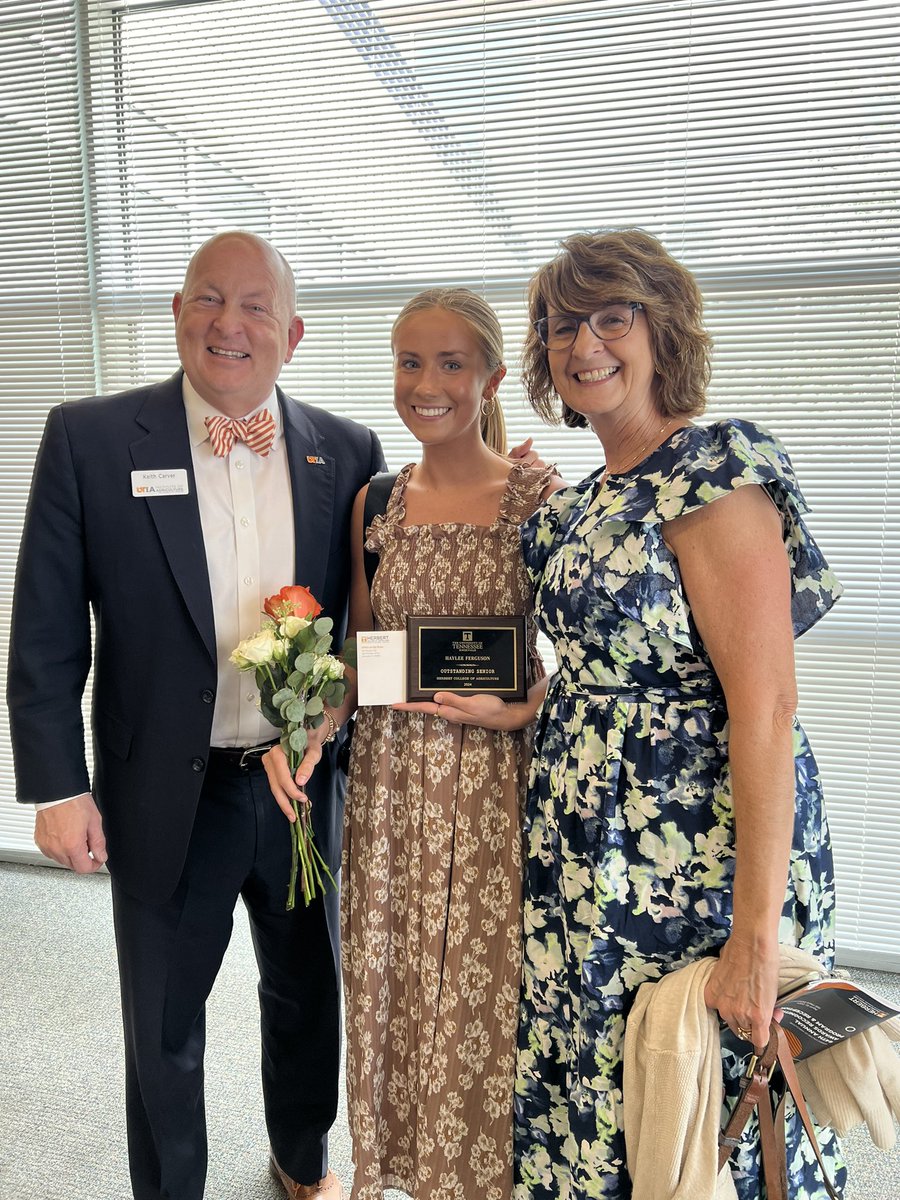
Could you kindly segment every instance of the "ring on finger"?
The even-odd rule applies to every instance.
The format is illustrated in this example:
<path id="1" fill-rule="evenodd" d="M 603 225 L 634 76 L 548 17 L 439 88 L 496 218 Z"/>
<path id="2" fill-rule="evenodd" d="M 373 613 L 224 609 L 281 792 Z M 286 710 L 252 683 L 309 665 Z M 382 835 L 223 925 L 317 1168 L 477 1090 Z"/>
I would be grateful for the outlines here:
<path id="1" fill-rule="evenodd" d="M 749 1029 L 742 1025 L 738 1024 L 736 1027 L 736 1032 L 740 1038 L 746 1041 L 752 1041 L 752 1029 Z"/>

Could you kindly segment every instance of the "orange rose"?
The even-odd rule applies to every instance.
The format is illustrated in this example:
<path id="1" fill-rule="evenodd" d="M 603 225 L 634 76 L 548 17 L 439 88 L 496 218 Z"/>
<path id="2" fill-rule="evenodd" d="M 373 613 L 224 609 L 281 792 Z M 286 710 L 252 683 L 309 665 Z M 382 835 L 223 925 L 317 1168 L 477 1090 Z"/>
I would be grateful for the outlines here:
<path id="1" fill-rule="evenodd" d="M 291 615 L 303 619 L 312 620 L 322 611 L 322 607 L 307 588 L 297 585 L 282 587 L 279 593 L 266 599 L 264 605 L 264 611 L 272 618 L 278 620 Z"/>

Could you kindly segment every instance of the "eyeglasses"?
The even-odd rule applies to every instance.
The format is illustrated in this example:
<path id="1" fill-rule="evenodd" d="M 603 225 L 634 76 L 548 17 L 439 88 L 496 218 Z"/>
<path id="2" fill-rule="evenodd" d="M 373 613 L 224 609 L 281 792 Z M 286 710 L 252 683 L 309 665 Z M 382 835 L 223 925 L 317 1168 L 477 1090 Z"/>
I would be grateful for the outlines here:
<path id="1" fill-rule="evenodd" d="M 644 308 L 638 301 L 609 305 L 589 315 L 557 314 L 541 318 L 532 324 L 542 344 L 549 350 L 563 350 L 574 344 L 581 325 L 587 323 L 595 337 L 604 342 L 620 339 L 629 333 L 634 323 L 635 312 Z"/>

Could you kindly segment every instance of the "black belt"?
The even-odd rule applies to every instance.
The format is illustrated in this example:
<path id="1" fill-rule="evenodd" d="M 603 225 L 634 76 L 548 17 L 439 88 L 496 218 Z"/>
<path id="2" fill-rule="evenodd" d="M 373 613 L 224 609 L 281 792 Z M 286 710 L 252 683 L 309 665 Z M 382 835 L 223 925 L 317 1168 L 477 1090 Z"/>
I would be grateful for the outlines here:
<path id="1" fill-rule="evenodd" d="M 259 745 L 248 747 L 211 747 L 209 753 L 209 765 L 234 771 L 246 772 L 264 770 L 261 759 L 266 752 L 279 742 L 277 738 L 269 742 Z"/>

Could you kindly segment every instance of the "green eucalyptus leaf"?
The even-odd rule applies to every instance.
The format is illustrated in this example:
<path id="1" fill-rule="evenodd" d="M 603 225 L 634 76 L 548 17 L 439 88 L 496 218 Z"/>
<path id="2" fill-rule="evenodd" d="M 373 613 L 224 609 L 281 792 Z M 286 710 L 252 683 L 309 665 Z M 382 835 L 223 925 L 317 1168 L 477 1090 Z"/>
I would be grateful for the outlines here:
<path id="1" fill-rule="evenodd" d="M 302 685 L 305 679 L 304 673 L 294 670 L 288 677 L 287 682 L 290 688 L 296 690 Z"/>
<path id="2" fill-rule="evenodd" d="M 357 641 L 355 637 L 345 639 L 341 652 L 341 657 L 347 666 L 356 669 L 357 665 Z"/>
<path id="3" fill-rule="evenodd" d="M 298 723 L 302 722 L 307 714 L 308 706 L 298 699 L 294 699 L 291 703 L 287 705 L 284 711 L 284 715 L 289 721 Z"/>
<path id="4" fill-rule="evenodd" d="M 305 675 L 309 673 L 313 670 L 315 663 L 315 654 L 310 652 L 305 652 L 297 656 L 294 663 L 295 671 L 301 672 Z"/>
<path id="5" fill-rule="evenodd" d="M 311 717 L 323 713 L 324 705 L 321 696 L 311 696 L 306 703 L 306 714 Z"/>
<path id="6" fill-rule="evenodd" d="M 309 727 L 314 729 L 317 728 L 324 723 L 325 719 L 324 713 L 313 717 L 308 721 Z"/>
<path id="7" fill-rule="evenodd" d="M 319 617 L 313 624 L 313 628 L 318 635 L 330 634 L 333 628 L 334 623 L 332 619 L 327 617 Z"/>
<path id="8" fill-rule="evenodd" d="M 281 708 L 288 702 L 294 698 L 294 691 L 288 687 L 284 687 L 275 692 L 271 699 L 272 705 L 277 708 Z"/>
<path id="9" fill-rule="evenodd" d="M 301 727 L 292 731 L 289 738 L 289 744 L 291 749 L 299 753 L 303 752 L 307 746 L 308 740 L 307 731 Z"/>

